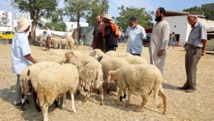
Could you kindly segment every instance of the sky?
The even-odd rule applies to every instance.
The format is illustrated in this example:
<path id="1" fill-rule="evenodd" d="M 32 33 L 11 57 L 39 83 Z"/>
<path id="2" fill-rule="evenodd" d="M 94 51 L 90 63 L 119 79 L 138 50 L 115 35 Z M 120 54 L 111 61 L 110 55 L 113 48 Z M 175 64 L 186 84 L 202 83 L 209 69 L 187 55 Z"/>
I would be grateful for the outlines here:
<path id="1" fill-rule="evenodd" d="M 108 14 L 115 17 L 119 16 L 120 11 L 117 8 L 123 5 L 126 7 L 131 7 L 142 8 L 142 7 L 146 9 L 146 11 L 157 11 L 155 10 L 159 7 L 163 7 L 167 10 L 174 11 L 181 11 L 184 9 L 189 8 L 195 6 L 201 7 L 202 4 L 214 3 L 214 0 L 109 0 L 109 7 Z M 10 0 L 0 0 L 1 1 L 0 6 L 0 10 L 3 10 L 11 12 L 14 10 L 10 4 Z M 63 8 L 64 6 L 64 0 L 59 0 L 58 8 Z M 63 17 L 64 21 L 69 21 L 69 17 Z M 81 22 L 85 22 L 85 19 L 81 19 Z M 15 12 L 18 12 L 18 10 L 15 10 Z"/>

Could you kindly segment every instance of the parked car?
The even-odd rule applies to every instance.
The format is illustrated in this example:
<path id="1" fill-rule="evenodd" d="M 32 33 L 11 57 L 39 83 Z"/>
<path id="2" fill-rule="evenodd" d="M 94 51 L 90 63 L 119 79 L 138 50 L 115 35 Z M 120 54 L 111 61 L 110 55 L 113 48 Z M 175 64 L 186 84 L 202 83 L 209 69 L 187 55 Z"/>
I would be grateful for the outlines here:
<path id="1" fill-rule="evenodd" d="M 4 32 L 0 32 L 0 39 L 13 39 L 15 33 L 12 31 L 2 31 Z"/>

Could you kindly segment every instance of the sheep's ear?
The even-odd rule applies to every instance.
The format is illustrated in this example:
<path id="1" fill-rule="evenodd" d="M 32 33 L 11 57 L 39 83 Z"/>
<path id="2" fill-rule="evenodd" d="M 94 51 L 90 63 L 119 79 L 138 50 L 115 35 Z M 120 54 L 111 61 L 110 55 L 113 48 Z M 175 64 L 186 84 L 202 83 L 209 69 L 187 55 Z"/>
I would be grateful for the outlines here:
<path id="1" fill-rule="evenodd" d="M 102 56 L 98 58 L 98 62 L 100 62 L 102 60 L 103 56 Z"/>
<path id="2" fill-rule="evenodd" d="M 30 74 L 30 69 L 28 69 L 27 76 L 31 75 Z"/>

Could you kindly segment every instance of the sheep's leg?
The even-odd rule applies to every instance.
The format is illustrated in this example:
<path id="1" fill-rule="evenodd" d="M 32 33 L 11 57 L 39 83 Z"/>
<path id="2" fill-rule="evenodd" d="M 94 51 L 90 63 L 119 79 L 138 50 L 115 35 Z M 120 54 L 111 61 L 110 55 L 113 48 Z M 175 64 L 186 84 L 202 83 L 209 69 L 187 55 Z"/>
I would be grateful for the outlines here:
<path id="1" fill-rule="evenodd" d="M 165 115 L 167 104 L 166 99 L 167 101 L 166 96 L 160 88 L 158 95 L 162 98 L 162 99 L 164 107 L 163 115 L 164 113 Z"/>
<path id="2" fill-rule="evenodd" d="M 39 113 L 41 110 L 37 102 L 37 92 L 36 94 L 35 90 L 33 90 L 33 99 L 34 97 L 35 108 L 36 108 Z"/>
<path id="3" fill-rule="evenodd" d="M 65 108 L 66 100 L 66 94 L 67 93 L 63 94 L 63 100 L 62 103 L 63 101 L 62 105 L 63 110 Z"/>
<path id="4" fill-rule="evenodd" d="M 140 106 L 134 111 L 139 112 L 140 112 L 142 108 L 146 105 L 147 101 L 147 97 L 142 95 L 142 102 Z"/>
<path id="5" fill-rule="evenodd" d="M 120 88 L 119 87 L 118 94 L 117 105 L 119 105 L 120 101 L 120 97 L 122 93 L 122 89 Z"/>
<path id="6" fill-rule="evenodd" d="M 143 107 L 144 107 L 147 102 L 147 100 L 148 100 L 146 96 L 142 96 L 142 102 L 140 106 L 134 111 L 139 112 L 140 112 Z"/>
<path id="7" fill-rule="evenodd" d="M 75 94 L 71 93 L 71 97 L 72 107 L 73 112 L 76 113 L 76 111 L 74 103 L 74 95 Z"/>
<path id="8" fill-rule="evenodd" d="M 20 107 L 22 111 L 25 111 L 24 105 L 25 105 L 27 97 L 26 95 L 22 94 L 22 102 Z"/>
<path id="9" fill-rule="evenodd" d="M 130 97 L 132 93 L 132 90 L 128 90 L 128 100 L 126 100 L 126 102 L 125 106 L 128 107 L 130 103 Z M 126 90 L 125 89 L 125 91 L 126 91 Z"/>
<path id="10" fill-rule="evenodd" d="M 101 99 L 100 105 L 103 105 L 104 103 L 103 88 L 101 84 L 99 87 L 99 88 Z"/>
<path id="11" fill-rule="evenodd" d="M 93 88 L 92 90 L 92 86 L 90 86 L 90 90 L 89 91 L 83 100 L 83 102 L 86 102 L 90 95 L 91 95 Z"/>
<path id="12" fill-rule="evenodd" d="M 42 107 L 43 117 L 43 121 L 48 121 L 48 109 L 49 107 L 47 103 L 45 103 Z"/>

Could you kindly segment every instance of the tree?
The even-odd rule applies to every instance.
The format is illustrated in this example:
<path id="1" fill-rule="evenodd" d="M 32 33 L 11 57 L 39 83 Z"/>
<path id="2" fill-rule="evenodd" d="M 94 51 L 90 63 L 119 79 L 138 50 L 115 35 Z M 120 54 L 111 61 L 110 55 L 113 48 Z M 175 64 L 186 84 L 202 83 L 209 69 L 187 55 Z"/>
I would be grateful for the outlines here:
<path id="1" fill-rule="evenodd" d="M 107 3 L 105 2 L 102 1 L 104 0 L 96 0 L 92 1 L 90 10 L 88 11 L 85 17 L 90 26 L 95 26 L 97 24 L 95 20 L 96 16 L 98 15 L 102 15 L 107 11 L 108 7 Z"/>
<path id="2" fill-rule="evenodd" d="M 138 24 L 144 27 L 150 26 L 154 24 L 150 21 L 152 21 L 152 17 L 150 12 L 145 11 L 145 8 L 135 8 L 131 7 L 131 8 L 128 7 L 124 8 L 124 6 L 122 6 L 117 9 L 121 10 L 120 14 L 119 12 L 119 17 L 116 17 L 115 22 L 118 26 L 120 30 L 124 32 L 129 25 L 128 21 L 130 17 L 134 16 L 138 18 Z"/>
<path id="3" fill-rule="evenodd" d="M 200 15 L 204 15 L 206 19 L 213 17 L 210 15 L 212 15 L 212 11 L 210 9 L 203 7 L 204 8 L 195 6 L 194 7 L 188 8 L 183 10 L 183 12 L 188 12 L 195 13 Z"/>
<path id="4" fill-rule="evenodd" d="M 64 13 L 72 18 L 72 20 L 77 20 L 77 26 L 78 36 L 78 40 L 79 42 L 80 34 L 80 26 L 79 21 L 80 23 L 80 18 L 85 16 L 86 11 L 90 10 L 91 4 L 92 3 L 88 0 L 65 0 L 65 12 L 67 13 Z"/>
<path id="5" fill-rule="evenodd" d="M 53 10 L 54 11 L 55 11 L 58 4 L 58 1 L 56 0 L 14 0 L 11 1 L 18 5 L 17 6 L 17 7 L 20 11 L 21 12 L 28 12 L 30 13 L 30 17 L 33 21 L 32 23 L 31 30 L 34 34 L 34 35 L 36 35 L 36 27 L 41 17 L 50 18 L 50 16 Z M 34 36 L 33 39 L 34 40 L 35 40 L 35 36 Z"/>

